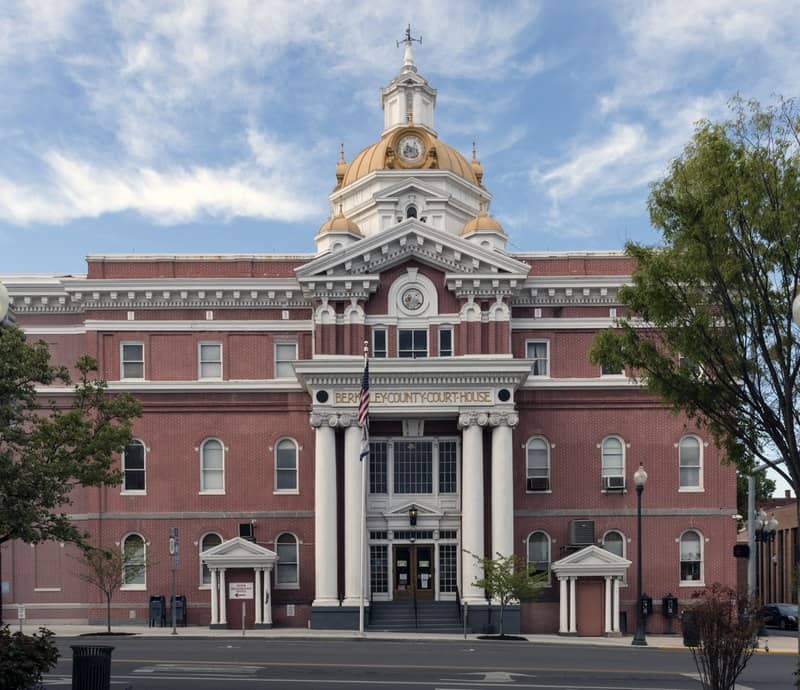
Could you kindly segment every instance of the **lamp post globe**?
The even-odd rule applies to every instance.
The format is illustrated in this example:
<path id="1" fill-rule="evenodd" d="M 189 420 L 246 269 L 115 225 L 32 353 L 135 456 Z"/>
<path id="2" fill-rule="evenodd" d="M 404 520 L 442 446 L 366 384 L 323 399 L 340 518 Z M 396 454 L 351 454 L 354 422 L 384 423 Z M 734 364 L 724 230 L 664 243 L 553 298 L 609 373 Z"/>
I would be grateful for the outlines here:
<path id="1" fill-rule="evenodd" d="M 639 467 L 633 476 L 634 483 L 637 495 L 637 597 L 636 601 L 637 611 L 637 620 L 636 631 L 632 641 L 632 645 L 639 646 L 647 646 L 645 630 L 645 618 L 643 608 L 642 577 L 642 516 L 641 503 L 643 490 L 648 476 L 641 462 Z"/>

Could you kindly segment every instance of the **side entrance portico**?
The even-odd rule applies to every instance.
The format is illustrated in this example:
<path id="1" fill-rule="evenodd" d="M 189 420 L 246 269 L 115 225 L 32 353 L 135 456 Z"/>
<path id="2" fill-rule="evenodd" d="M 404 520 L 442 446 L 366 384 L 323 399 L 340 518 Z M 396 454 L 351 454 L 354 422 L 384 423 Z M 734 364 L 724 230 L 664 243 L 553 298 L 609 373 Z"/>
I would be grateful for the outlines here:
<path id="1" fill-rule="evenodd" d="M 551 570 L 560 583 L 559 612 L 559 634 L 568 635 L 596 636 L 602 634 L 609 636 L 619 636 L 620 600 L 620 585 L 631 562 L 595 545 L 590 545 L 554 563 Z"/>
<path id="2" fill-rule="evenodd" d="M 237 536 L 202 553 L 201 560 L 211 571 L 211 618 L 210 629 L 229 628 L 228 613 L 229 601 L 241 599 L 246 611 L 247 627 L 253 627 L 257 629 L 272 627 L 271 581 L 270 576 L 278 557 L 276 553 L 257 544 Z M 240 627 L 240 621 L 232 620 L 229 627 Z"/>

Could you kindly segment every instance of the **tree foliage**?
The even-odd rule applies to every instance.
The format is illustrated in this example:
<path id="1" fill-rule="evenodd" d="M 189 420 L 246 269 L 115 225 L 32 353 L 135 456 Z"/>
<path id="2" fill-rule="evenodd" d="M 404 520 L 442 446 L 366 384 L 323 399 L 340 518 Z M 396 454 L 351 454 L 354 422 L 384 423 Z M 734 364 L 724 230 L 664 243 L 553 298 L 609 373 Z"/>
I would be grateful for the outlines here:
<path id="1" fill-rule="evenodd" d="M 673 161 L 666 177 L 651 187 L 649 209 L 651 221 L 663 238 L 659 247 L 629 243 L 625 250 L 638 264 L 631 283 L 618 294 L 630 315 L 619 320 L 618 327 L 597 335 L 591 359 L 627 367 L 668 403 L 708 429 L 731 461 L 745 471 L 756 458 L 777 470 L 796 491 L 800 485 L 800 453 L 798 446 L 800 349 L 792 319 L 792 306 L 800 275 L 800 120 L 795 103 L 786 100 L 769 107 L 733 99 L 731 120 L 719 124 L 700 122 L 682 155 Z"/>
<path id="2" fill-rule="evenodd" d="M 736 685 L 736 680 L 746 666 L 758 645 L 758 632 L 761 622 L 757 609 L 747 596 L 740 595 L 734 590 L 716 583 L 710 587 L 693 594 L 693 606 L 683 615 L 688 617 L 695 629 L 696 636 L 690 636 L 690 648 L 698 670 L 703 690 L 733 690 Z"/>
<path id="3" fill-rule="evenodd" d="M 0 690 L 27 690 L 41 681 L 42 675 L 56 666 L 59 655 L 52 632 L 44 628 L 40 628 L 38 633 L 31 636 L 19 632 L 11 633 L 8 626 L 1 626 L 0 631 Z"/>
<path id="4" fill-rule="evenodd" d="M 755 482 L 755 498 L 756 504 L 767 501 L 773 496 L 776 486 L 775 481 L 766 476 L 764 472 L 757 472 L 754 474 Z M 742 516 L 747 516 L 748 496 L 748 476 L 746 472 L 737 471 L 737 513 Z"/>
<path id="5" fill-rule="evenodd" d="M 531 600 L 537 596 L 547 581 L 547 573 L 537 573 L 530 568 L 525 558 L 514 554 L 505 557 L 498 553 L 496 558 L 485 557 L 481 558 L 474 554 L 469 554 L 479 562 L 484 576 L 476 580 L 473 584 L 484 589 L 489 597 L 499 605 L 499 636 L 503 636 L 504 612 L 507 605 L 520 601 Z"/>
<path id="6" fill-rule="evenodd" d="M 2 327 L 0 331 L 0 488 L 0 543 L 15 539 L 36 543 L 52 539 L 64 542 L 84 543 L 85 536 L 63 511 L 71 502 L 71 493 L 77 486 L 95 486 L 120 483 L 120 472 L 114 468 L 115 455 L 131 440 L 131 420 L 140 414 L 140 405 L 128 395 L 109 396 L 105 382 L 92 377 L 97 370 L 96 362 L 88 356 L 81 357 L 77 364 L 80 377 L 72 389 L 65 389 L 58 402 L 42 400 L 40 387 L 71 386 L 70 375 L 65 367 L 51 365 L 49 352 L 45 342 L 29 343 L 18 327 Z"/>

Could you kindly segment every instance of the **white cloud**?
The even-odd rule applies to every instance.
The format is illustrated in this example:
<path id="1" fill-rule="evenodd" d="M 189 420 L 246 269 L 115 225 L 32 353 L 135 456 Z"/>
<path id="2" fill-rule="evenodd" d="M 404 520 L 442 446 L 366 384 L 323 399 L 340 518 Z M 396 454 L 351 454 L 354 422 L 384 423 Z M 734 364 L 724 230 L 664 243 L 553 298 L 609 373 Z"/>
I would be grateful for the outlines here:
<path id="1" fill-rule="evenodd" d="M 53 50 L 73 36 L 74 25 L 81 3 L 77 0 L 48 0 L 44 3 L 33 0 L 10 0 L 0 5 L 0 64 L 26 62 L 37 58 L 40 53 Z"/>

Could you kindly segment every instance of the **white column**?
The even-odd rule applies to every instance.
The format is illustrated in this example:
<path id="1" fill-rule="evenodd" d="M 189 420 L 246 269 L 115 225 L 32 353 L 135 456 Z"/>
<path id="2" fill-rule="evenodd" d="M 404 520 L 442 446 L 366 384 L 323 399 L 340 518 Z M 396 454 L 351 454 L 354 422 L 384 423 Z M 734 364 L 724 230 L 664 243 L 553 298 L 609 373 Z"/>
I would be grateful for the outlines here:
<path id="1" fill-rule="evenodd" d="M 262 573 L 262 568 L 254 568 L 255 584 L 255 624 L 258 625 L 262 623 L 263 599 L 261 593 L 262 585 L 261 587 Z"/>
<path id="2" fill-rule="evenodd" d="M 490 414 L 490 423 L 493 427 L 492 434 L 492 451 L 491 466 L 492 488 L 491 500 L 492 520 L 491 557 L 495 558 L 499 554 L 510 557 L 514 552 L 513 497 L 513 461 L 512 428 L 518 421 L 517 413 Z"/>
<path id="3" fill-rule="evenodd" d="M 611 625 L 612 615 L 612 584 L 610 576 L 604 576 L 605 611 L 604 632 L 608 633 L 612 631 Z"/>
<path id="4" fill-rule="evenodd" d="M 483 471 L 483 428 L 489 420 L 487 414 L 460 414 L 459 425 L 463 430 L 462 435 L 462 548 L 466 551 L 463 555 L 462 580 L 462 600 L 474 604 L 485 604 L 484 589 L 474 585 L 475 580 L 482 578 L 482 571 L 479 559 L 484 558 L 484 494 Z"/>
<path id="5" fill-rule="evenodd" d="M 564 634 L 568 633 L 568 615 L 569 605 L 568 598 L 567 579 L 564 577 L 559 577 L 560 592 L 559 607 L 559 633 Z"/>
<path id="6" fill-rule="evenodd" d="M 360 600 L 361 568 L 361 541 L 362 505 L 361 464 L 360 457 L 362 429 L 354 423 L 345 428 L 344 451 L 344 517 L 345 597 L 342 604 L 346 606 L 359 606 Z"/>
<path id="7" fill-rule="evenodd" d="M 440 601 L 440 551 L 438 539 L 434 545 L 434 568 L 433 572 L 434 586 L 434 601 Z"/>
<path id="8" fill-rule="evenodd" d="M 569 577 L 569 587 L 570 593 L 569 598 L 570 602 L 569 617 L 569 633 L 577 633 L 576 618 L 576 583 L 577 577 Z"/>
<path id="9" fill-rule="evenodd" d="M 219 599 L 220 605 L 219 620 L 219 624 L 223 625 L 227 624 L 227 614 L 226 607 L 227 601 L 226 578 L 226 572 L 225 568 L 221 568 L 219 572 L 220 578 L 220 582 Z"/>
<path id="10" fill-rule="evenodd" d="M 264 572 L 265 604 L 264 618 L 263 622 L 271 626 L 273 621 L 272 616 L 271 580 L 272 569 L 268 569 Z"/>
<path id="11" fill-rule="evenodd" d="M 620 577 L 614 577 L 613 580 L 612 603 L 612 632 L 619 633 L 619 616 L 620 594 Z"/>
<path id="12" fill-rule="evenodd" d="M 315 539 L 315 598 L 312 605 L 321 606 L 339 606 L 337 580 L 338 569 L 337 560 L 336 484 L 336 466 L 335 427 L 338 420 L 336 415 L 327 416 L 311 414 L 311 425 L 316 428 L 315 451 Z"/>
<path id="13" fill-rule="evenodd" d="M 218 587 L 217 568 L 210 568 L 211 576 L 211 625 L 218 625 L 218 609 L 219 605 L 218 592 Z"/>

